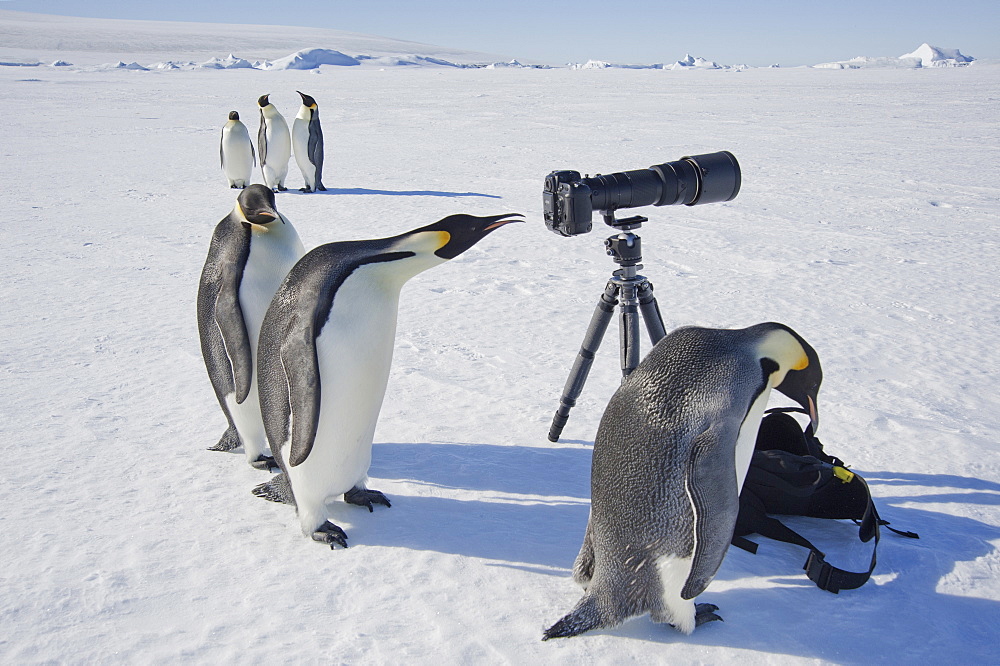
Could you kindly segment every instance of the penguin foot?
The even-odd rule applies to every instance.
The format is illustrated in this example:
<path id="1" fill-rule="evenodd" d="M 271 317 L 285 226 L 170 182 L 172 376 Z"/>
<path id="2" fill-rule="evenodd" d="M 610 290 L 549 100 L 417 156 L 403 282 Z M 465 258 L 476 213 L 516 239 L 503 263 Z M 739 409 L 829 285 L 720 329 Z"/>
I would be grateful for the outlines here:
<path id="1" fill-rule="evenodd" d="M 716 605 L 708 603 L 697 603 L 696 606 L 695 625 L 696 627 L 711 621 L 723 621 L 723 618 L 715 613 L 719 609 Z"/>
<path id="2" fill-rule="evenodd" d="M 343 549 L 348 547 L 346 540 L 347 536 L 343 529 L 328 521 L 312 533 L 312 540 L 330 545 L 332 551 L 335 545 L 340 545 Z"/>
<path id="3" fill-rule="evenodd" d="M 318 191 L 327 191 L 327 187 L 326 189 L 322 184 L 318 184 L 315 189 Z"/>
<path id="4" fill-rule="evenodd" d="M 299 191 L 305 193 L 309 193 L 313 192 L 313 190 L 307 187 L 302 187 L 304 188 L 300 188 Z"/>
<path id="5" fill-rule="evenodd" d="M 374 511 L 373 504 L 381 504 L 387 507 L 391 507 L 390 502 L 382 492 L 375 490 L 371 490 L 360 487 L 355 487 L 344 494 L 344 501 L 350 504 L 367 507 L 371 513 Z"/>
<path id="6" fill-rule="evenodd" d="M 208 449 L 211 451 L 220 451 L 227 452 L 235 450 L 241 446 L 241 442 L 235 428 L 229 427 L 217 443 Z"/>
<path id="7" fill-rule="evenodd" d="M 283 192 L 287 191 L 288 188 L 283 186 L 281 186 L 279 185 L 277 189 L 279 190 L 277 191 Z"/>
<path id="8" fill-rule="evenodd" d="M 273 456 L 267 456 L 261 455 L 249 464 L 256 469 L 267 471 L 274 469 L 278 469 L 278 466 Z"/>

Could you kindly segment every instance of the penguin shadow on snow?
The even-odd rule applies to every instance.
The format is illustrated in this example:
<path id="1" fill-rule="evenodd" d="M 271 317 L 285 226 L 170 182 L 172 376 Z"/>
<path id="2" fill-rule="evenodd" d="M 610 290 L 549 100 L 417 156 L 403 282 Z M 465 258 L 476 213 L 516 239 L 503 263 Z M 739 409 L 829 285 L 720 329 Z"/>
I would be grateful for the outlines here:
<path id="1" fill-rule="evenodd" d="M 376 521 L 366 520 L 367 515 L 350 521 L 350 544 L 401 547 L 504 561 L 515 568 L 525 568 L 553 575 L 568 576 L 583 537 L 589 511 L 590 448 L 545 448 L 475 444 L 441 443 L 412 444 L 377 443 L 373 447 L 370 486 L 385 491 L 393 508 L 379 511 Z M 385 482 L 390 480 L 426 488 L 427 494 L 407 495 L 392 491 Z M 468 491 L 469 499 L 461 498 L 462 491 Z"/>
<path id="2" fill-rule="evenodd" d="M 1000 505 L 1000 484 L 952 475 L 905 474 L 859 471 L 876 493 L 874 500 L 881 516 L 897 528 L 920 533 L 917 540 L 900 537 L 882 528 L 873 578 L 859 588 L 834 594 L 818 589 L 800 570 L 809 553 L 803 548 L 752 535 L 747 537 L 761 546 L 756 556 L 731 546 L 715 581 L 733 581 L 748 577 L 767 577 L 768 587 L 734 587 L 718 592 L 711 585 L 699 599 L 718 605 L 725 622 L 705 625 L 683 640 L 699 645 L 732 647 L 825 660 L 841 664 L 910 663 L 918 659 L 930 663 L 954 663 L 965 657 L 975 663 L 986 663 L 995 649 L 995 628 L 1000 621 L 1000 601 L 950 592 L 946 579 L 960 582 L 967 591 L 975 574 L 962 575 L 962 564 L 984 557 L 996 559 L 1000 552 L 991 542 L 1000 539 L 1000 528 L 977 520 L 917 505 L 958 503 L 991 506 Z M 859 572 L 867 569 L 873 543 L 861 544 L 853 522 L 784 517 L 780 519 L 824 550 L 831 564 Z M 646 619 L 636 618 L 608 633 L 656 642 L 675 642 L 680 638 Z M 940 494 L 887 496 L 877 491 L 888 486 L 950 489 Z"/>
<path id="3" fill-rule="evenodd" d="M 503 199 L 499 195 L 471 192 L 455 192 L 424 190 L 403 191 L 360 188 L 337 188 L 327 187 L 325 191 L 319 191 L 308 193 L 302 192 L 297 188 L 290 187 L 286 193 L 318 195 L 371 195 L 394 196 L 422 196 L 456 198 L 469 197 L 477 197 L 495 199 Z"/>
<path id="4" fill-rule="evenodd" d="M 725 623 L 708 623 L 687 637 L 642 615 L 614 628 L 587 633 L 666 644 L 680 643 L 736 648 L 851 664 L 890 662 L 915 656 L 939 663 L 953 662 L 957 651 L 967 655 L 990 650 L 992 631 L 1000 620 L 1000 601 L 937 591 L 943 581 L 963 563 L 998 553 L 990 541 L 1000 539 L 1000 528 L 976 520 L 914 505 L 958 502 L 991 506 L 1000 504 L 1000 484 L 958 476 L 861 472 L 876 490 L 879 513 L 897 528 L 920 533 L 919 541 L 900 537 L 883 528 L 874 578 L 859 589 L 833 594 L 817 589 L 800 568 L 808 555 L 805 549 L 752 535 L 761 548 L 756 556 L 731 546 L 716 579 L 730 589 L 718 591 L 712 586 L 697 599 L 718 605 Z M 372 485 L 391 480 L 426 487 L 429 495 L 389 494 L 394 507 L 380 512 L 376 520 L 352 519 L 352 545 L 401 547 L 497 560 L 499 565 L 564 578 L 566 603 L 573 603 L 580 592 L 570 575 L 588 519 L 591 449 L 447 443 L 421 444 L 380 443 L 373 448 Z M 852 522 L 789 518 L 784 521 L 826 550 L 831 563 L 860 571 L 866 569 L 872 545 L 859 542 Z M 950 489 L 939 494 L 886 496 L 877 492 L 888 485 Z M 732 581 L 761 576 L 770 582 L 764 587 L 732 587 Z M 558 617 L 561 605 L 538 624 Z M 461 499 L 462 490 L 469 491 L 470 499 Z"/>

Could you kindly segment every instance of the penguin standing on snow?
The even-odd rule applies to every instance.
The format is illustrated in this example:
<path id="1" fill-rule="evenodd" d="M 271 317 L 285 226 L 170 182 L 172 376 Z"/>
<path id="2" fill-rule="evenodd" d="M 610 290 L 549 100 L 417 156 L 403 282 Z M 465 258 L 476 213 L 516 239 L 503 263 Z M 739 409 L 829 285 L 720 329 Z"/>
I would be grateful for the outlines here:
<path id="1" fill-rule="evenodd" d="M 291 139 L 288 125 L 274 105 L 269 102 L 269 95 L 263 95 L 258 100 L 261 115 L 258 136 L 258 151 L 265 184 L 274 191 L 287 191 L 284 182 L 287 174 L 288 164 L 291 154 Z"/>
<path id="2" fill-rule="evenodd" d="M 323 135 L 320 122 L 318 105 L 313 97 L 297 91 L 303 100 L 292 126 L 292 136 L 293 150 L 297 164 L 305 180 L 305 187 L 301 188 L 302 192 L 327 191 L 322 182 L 322 174 L 324 155 Z"/>
<path id="3" fill-rule="evenodd" d="M 256 356 L 260 327 L 267 307 L 286 274 L 305 251 L 296 231 L 289 221 L 276 210 L 274 193 L 264 185 L 252 184 L 240 193 L 234 210 L 216 226 L 200 281 L 197 304 L 197 317 L 203 355 L 211 382 L 228 422 L 228 428 L 220 440 L 211 450 L 230 451 L 243 445 L 249 464 L 261 469 L 268 469 L 274 460 L 266 455 L 266 441 L 258 398 Z"/>
<path id="4" fill-rule="evenodd" d="M 241 122 L 237 111 L 230 111 L 229 119 L 223 128 L 220 143 L 220 160 L 223 171 L 231 188 L 242 189 L 249 186 L 253 167 L 257 164 L 252 142 L 246 126 Z"/>
<path id="5" fill-rule="evenodd" d="M 298 262 L 281 285 L 264 317 L 258 354 L 259 390 L 265 429 L 282 473 L 253 490 L 258 496 L 295 505 L 303 532 L 318 542 L 347 547 L 345 532 L 331 521 L 326 502 L 343 494 L 345 502 L 373 509 L 373 504 L 391 505 L 380 491 L 367 489 L 365 484 L 371 459 L 372 440 L 387 383 L 393 351 L 399 294 L 405 282 L 419 273 L 459 255 L 499 227 L 513 221 L 510 214 L 488 217 L 453 215 L 424 227 L 387 239 L 330 243 L 313 249 Z"/>
<path id="6" fill-rule="evenodd" d="M 572 612 L 548 629 L 542 638 L 570 637 L 595 628 L 613 627 L 632 616 L 649 613 L 655 622 L 668 623 L 688 635 L 702 622 L 718 619 L 716 605 L 693 602 L 715 576 L 730 543 L 739 507 L 739 497 L 770 390 L 775 388 L 807 409 L 815 429 L 818 424 L 816 400 L 822 374 L 817 354 L 803 338 L 783 324 L 766 323 L 739 330 L 684 327 L 661 339 L 611 398 L 599 426 L 593 451 L 590 516 L 582 546 L 574 566 L 574 578 L 586 591 Z"/>

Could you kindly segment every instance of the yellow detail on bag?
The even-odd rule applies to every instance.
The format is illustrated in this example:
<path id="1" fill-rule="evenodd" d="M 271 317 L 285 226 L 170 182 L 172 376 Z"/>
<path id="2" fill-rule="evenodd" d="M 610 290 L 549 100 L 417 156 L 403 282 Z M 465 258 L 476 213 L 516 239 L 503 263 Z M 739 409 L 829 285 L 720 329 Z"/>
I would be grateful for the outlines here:
<path id="1" fill-rule="evenodd" d="M 833 466 L 833 471 L 834 475 L 838 478 L 844 483 L 850 483 L 853 479 L 855 475 L 850 471 L 843 467 L 837 466 Z"/>

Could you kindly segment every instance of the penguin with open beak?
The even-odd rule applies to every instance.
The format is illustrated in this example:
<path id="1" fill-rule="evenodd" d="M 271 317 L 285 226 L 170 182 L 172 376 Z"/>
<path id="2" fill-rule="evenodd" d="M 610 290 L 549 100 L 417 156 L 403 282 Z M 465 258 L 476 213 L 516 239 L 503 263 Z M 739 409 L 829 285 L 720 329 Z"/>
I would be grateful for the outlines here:
<path id="1" fill-rule="evenodd" d="M 294 266 L 278 290 L 263 320 L 258 358 L 260 370 L 259 392 L 265 429 L 282 473 L 253 490 L 258 496 L 295 505 L 303 532 L 318 542 L 346 547 L 346 533 L 332 522 L 327 502 L 343 494 L 344 501 L 372 509 L 374 504 L 391 505 L 383 493 L 366 487 L 373 437 L 391 366 L 400 291 L 408 279 L 461 254 L 498 228 L 514 221 L 510 214 L 487 217 L 456 215 L 388 239 L 328 243 L 309 252 Z"/>

